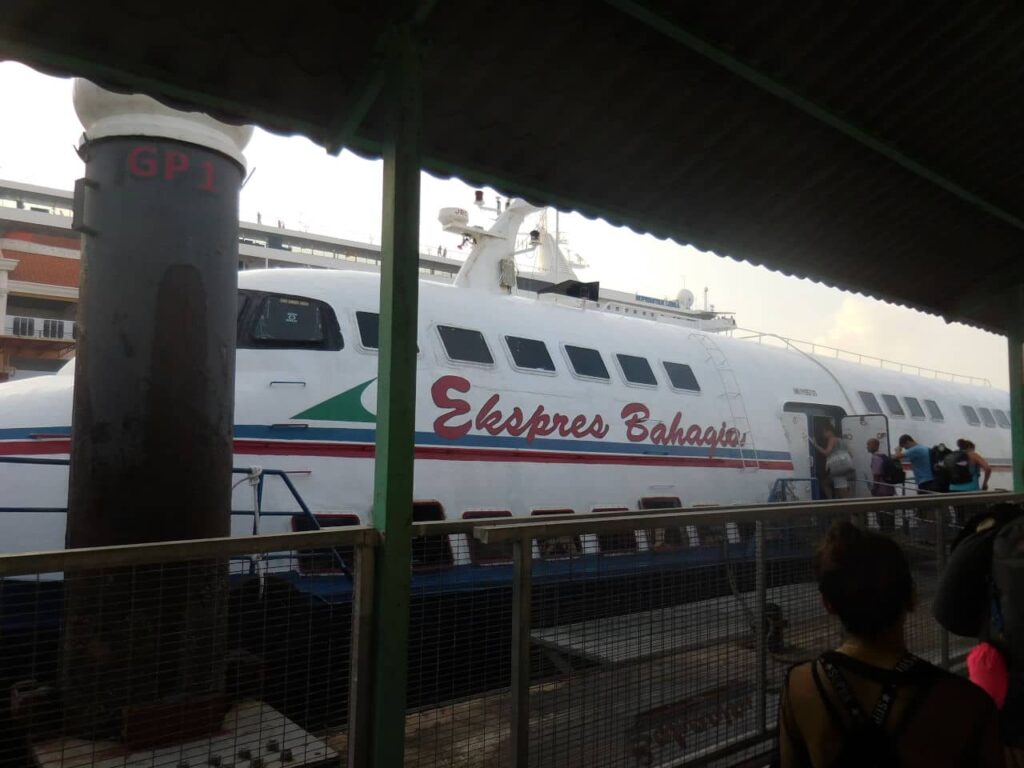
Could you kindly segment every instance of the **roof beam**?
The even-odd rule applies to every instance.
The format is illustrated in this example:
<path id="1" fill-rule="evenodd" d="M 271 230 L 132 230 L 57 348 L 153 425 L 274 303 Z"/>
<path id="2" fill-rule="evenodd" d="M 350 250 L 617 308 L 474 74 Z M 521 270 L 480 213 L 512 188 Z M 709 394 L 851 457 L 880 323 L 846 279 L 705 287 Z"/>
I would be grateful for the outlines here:
<path id="1" fill-rule="evenodd" d="M 1024 230 L 1024 220 L 974 193 L 878 139 L 755 68 L 748 65 L 655 12 L 636 0 L 604 0 L 610 5 L 687 48 L 722 67 L 765 92 L 777 97 L 815 119 L 892 161 L 914 174 L 954 195 L 970 205 L 1019 230 Z"/>

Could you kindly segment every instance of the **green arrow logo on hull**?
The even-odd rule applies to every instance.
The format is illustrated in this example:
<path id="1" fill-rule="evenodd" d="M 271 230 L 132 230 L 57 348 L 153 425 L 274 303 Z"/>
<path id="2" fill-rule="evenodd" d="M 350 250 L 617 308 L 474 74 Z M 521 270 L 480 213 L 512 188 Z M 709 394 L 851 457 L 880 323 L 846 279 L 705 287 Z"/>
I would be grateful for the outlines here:
<path id="1" fill-rule="evenodd" d="M 367 381 L 328 399 L 292 417 L 294 419 L 302 419 L 328 421 L 359 422 L 376 423 L 376 415 L 368 411 L 362 404 L 362 396 L 368 387 L 375 382 L 377 378 L 373 378 Z"/>

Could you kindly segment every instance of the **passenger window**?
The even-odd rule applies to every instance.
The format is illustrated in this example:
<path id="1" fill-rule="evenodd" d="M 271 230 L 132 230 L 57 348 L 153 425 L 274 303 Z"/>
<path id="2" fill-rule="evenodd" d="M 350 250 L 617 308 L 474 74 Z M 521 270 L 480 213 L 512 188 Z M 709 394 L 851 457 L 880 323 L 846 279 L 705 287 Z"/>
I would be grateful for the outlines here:
<path id="1" fill-rule="evenodd" d="M 888 410 L 890 415 L 901 417 L 905 415 L 905 413 L 896 396 L 882 393 L 882 397 Z"/>
<path id="2" fill-rule="evenodd" d="M 700 392 L 700 386 L 690 366 L 688 365 L 665 361 L 663 365 L 672 387 L 678 390 Z"/>
<path id="3" fill-rule="evenodd" d="M 944 416 L 936 401 L 928 399 L 924 401 L 931 419 L 937 421 L 944 421 Z"/>
<path id="4" fill-rule="evenodd" d="M 356 312 L 356 318 L 362 346 L 367 349 L 379 349 L 379 314 L 370 312 Z"/>
<path id="5" fill-rule="evenodd" d="M 414 570 L 429 570 L 451 566 L 453 561 L 451 546 L 447 535 L 437 535 L 413 537 L 411 543 L 411 554 L 412 566 Z M 413 509 L 413 523 L 443 521 L 445 517 L 442 506 L 437 502 L 414 502 Z"/>
<path id="6" fill-rule="evenodd" d="M 1000 427 L 1008 429 L 1011 428 L 1011 423 L 1006 413 L 1002 410 L 998 409 L 994 409 L 993 412 Z"/>
<path id="7" fill-rule="evenodd" d="M 965 405 L 961 405 L 962 411 L 969 425 L 974 426 L 980 426 L 980 420 L 973 407 Z"/>
<path id="8" fill-rule="evenodd" d="M 546 560 L 553 559 L 565 559 L 579 556 L 582 551 L 581 541 L 579 535 L 567 535 L 543 539 L 537 539 L 536 541 L 541 558 Z M 531 511 L 531 516 L 563 516 L 575 514 L 573 509 L 545 509 Z"/>
<path id="9" fill-rule="evenodd" d="M 296 553 L 300 572 L 311 573 L 331 573 L 341 571 L 340 564 L 330 549 L 324 550 L 306 550 Z M 320 528 L 346 527 L 359 525 L 361 521 L 357 515 L 340 513 L 321 513 L 314 516 Z M 292 516 L 291 525 L 293 531 L 300 532 L 318 530 L 306 514 L 297 514 Z M 354 561 L 353 546 L 342 546 L 334 549 L 347 568 L 352 569 Z"/>
<path id="10" fill-rule="evenodd" d="M 643 357 L 621 354 L 617 354 L 617 359 L 621 368 L 623 375 L 627 382 L 644 385 L 657 386 L 657 381 L 649 363 L 647 359 Z"/>
<path id="11" fill-rule="evenodd" d="M 993 428 L 996 427 L 996 422 L 991 411 L 987 408 L 983 407 L 979 407 L 977 410 L 981 417 L 983 423 L 985 427 Z"/>
<path id="12" fill-rule="evenodd" d="M 690 545 L 687 535 L 681 527 L 647 529 L 648 546 L 653 551 L 665 551 L 685 548 Z M 681 507 L 681 503 L 679 497 L 645 497 L 640 500 L 639 506 L 641 510 L 677 509 Z"/>
<path id="13" fill-rule="evenodd" d="M 921 419 L 925 418 L 924 410 L 917 399 L 912 397 L 903 397 L 908 409 L 911 417 Z"/>
<path id="14" fill-rule="evenodd" d="M 594 349 L 565 345 L 565 351 L 576 374 L 587 377 L 606 380 L 610 379 L 608 371 L 599 352 Z"/>
<path id="15" fill-rule="evenodd" d="M 521 369 L 555 372 L 555 366 L 544 341 L 512 336 L 505 336 L 507 346 L 516 366 Z"/>
<path id="16" fill-rule="evenodd" d="M 882 414 L 883 412 L 881 407 L 876 397 L 873 393 L 864 391 L 858 391 L 858 394 L 862 402 L 868 413 L 875 414 Z"/>
<path id="17" fill-rule="evenodd" d="M 471 562 L 477 565 L 490 565 L 511 563 L 513 558 L 512 542 L 484 543 L 475 538 L 472 533 L 468 533 L 467 537 L 469 544 Z M 511 517 L 511 512 L 506 510 L 476 510 L 463 513 L 463 519 L 470 520 L 478 520 Z"/>
<path id="18" fill-rule="evenodd" d="M 613 555 L 637 552 L 637 540 L 634 530 L 613 533 L 597 534 L 599 552 L 603 555 Z M 602 507 L 591 510 L 594 514 L 625 512 L 629 510 L 625 507 Z"/>
<path id="19" fill-rule="evenodd" d="M 494 361 L 486 342 L 481 332 L 475 330 L 439 325 L 438 330 L 442 343 L 449 358 L 454 361 L 476 363 L 492 365 Z"/>
<path id="20" fill-rule="evenodd" d="M 240 337 L 238 347 L 243 348 L 283 348 L 325 350 L 339 350 L 343 348 L 343 340 L 333 310 L 324 302 L 300 297 L 274 294 L 264 294 L 259 298 L 259 302 L 248 323 L 248 333 Z"/>

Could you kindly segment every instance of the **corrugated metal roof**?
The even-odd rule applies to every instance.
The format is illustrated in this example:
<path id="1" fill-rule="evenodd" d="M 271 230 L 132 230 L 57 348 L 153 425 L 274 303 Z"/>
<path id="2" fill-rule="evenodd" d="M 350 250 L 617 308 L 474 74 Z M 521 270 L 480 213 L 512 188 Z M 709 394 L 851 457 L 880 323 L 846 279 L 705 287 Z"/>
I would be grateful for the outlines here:
<path id="1" fill-rule="evenodd" d="M 1024 8 L 980 1 L 880 4 L 695 2 L 588 0 L 498 2 L 451 0 L 435 4 L 422 22 L 424 97 L 423 144 L 426 168 L 618 223 L 782 271 L 896 301 L 998 331 L 1014 320 L 1003 287 L 1024 280 L 1024 92 Z M 314 0 L 271 15 L 252 11 L 239 18 L 227 4 L 186 2 L 161 5 L 9 0 L 0 23 L 0 53 L 52 71 L 87 76 L 110 87 L 142 90 L 163 100 L 261 124 L 280 133 L 300 132 L 335 147 L 381 65 L 386 37 L 407 4 Z M 373 155 L 386 134 L 386 113 L 377 102 L 345 144 Z"/>

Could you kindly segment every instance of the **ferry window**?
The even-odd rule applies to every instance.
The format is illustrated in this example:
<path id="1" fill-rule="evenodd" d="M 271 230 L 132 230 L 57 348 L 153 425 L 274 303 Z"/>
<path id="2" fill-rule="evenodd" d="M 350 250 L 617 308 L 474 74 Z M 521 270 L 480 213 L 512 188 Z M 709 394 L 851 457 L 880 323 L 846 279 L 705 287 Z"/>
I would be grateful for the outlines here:
<path id="1" fill-rule="evenodd" d="M 555 366 L 544 341 L 512 336 L 505 336 L 506 343 L 516 366 L 523 369 L 544 371 L 555 372 Z"/>
<path id="2" fill-rule="evenodd" d="M 700 386 L 690 366 L 688 365 L 665 361 L 663 366 L 669 378 L 672 387 L 678 390 L 682 390 L 700 392 Z"/>
<path id="3" fill-rule="evenodd" d="M 457 327 L 439 325 L 437 328 L 448 357 L 454 361 L 477 363 L 491 365 L 494 361 L 486 342 L 481 332 Z"/>
<path id="4" fill-rule="evenodd" d="M 961 408 L 964 415 L 969 425 L 974 426 L 980 426 L 980 420 L 974 408 L 966 405 L 962 405 Z"/>
<path id="5" fill-rule="evenodd" d="M 858 394 L 864 406 L 867 410 L 867 413 L 879 414 L 883 413 L 882 409 L 876 397 L 873 393 L 865 391 L 858 391 Z"/>
<path id="6" fill-rule="evenodd" d="M 904 399 L 912 418 L 918 418 L 922 419 L 925 418 L 925 412 L 917 398 L 906 396 Z"/>
<path id="7" fill-rule="evenodd" d="M 339 350 L 343 348 L 343 340 L 333 310 L 324 302 L 306 298 L 273 294 L 262 295 L 249 321 L 249 332 L 239 338 L 239 348 L 260 348 L 265 347 L 325 350 Z"/>
<path id="8" fill-rule="evenodd" d="M 467 539 L 469 543 L 471 562 L 478 565 L 505 564 L 512 562 L 512 542 L 502 542 L 490 544 L 479 541 L 471 533 L 467 533 Z M 463 519 L 474 520 L 511 517 L 511 512 L 506 510 L 476 510 L 463 513 Z"/>
<path id="9" fill-rule="evenodd" d="M 450 566 L 454 562 L 448 536 L 443 534 L 439 535 L 413 537 L 411 543 L 411 551 L 412 567 L 416 570 L 428 570 Z M 414 523 L 425 522 L 443 521 L 445 517 L 442 506 L 437 502 L 414 502 L 412 519 Z"/>
<path id="10" fill-rule="evenodd" d="M 579 375 L 594 378 L 608 380 L 610 375 L 598 350 L 588 348 L 566 345 L 565 349 L 574 370 Z"/>
<path id="11" fill-rule="evenodd" d="M 340 564 L 333 553 L 328 550 L 307 550 L 298 552 L 297 558 L 300 572 L 326 573 L 341 571 Z M 357 515 L 341 513 L 321 513 L 313 515 L 320 528 L 345 527 L 359 525 L 361 521 Z M 298 532 L 318 530 L 306 514 L 297 514 L 292 516 L 291 523 L 292 530 Z M 352 545 L 334 548 L 347 568 L 352 568 L 354 560 L 354 554 Z"/>
<path id="12" fill-rule="evenodd" d="M 578 556 L 582 551 L 581 541 L 579 535 L 568 535 L 536 540 L 541 559 L 564 559 Z M 543 509 L 531 511 L 531 516 L 563 516 L 575 514 L 573 509 Z"/>
<path id="13" fill-rule="evenodd" d="M 658 384 L 650 364 L 647 359 L 643 357 L 621 354 L 616 355 L 624 377 L 630 383 L 654 386 Z"/>
<path id="14" fill-rule="evenodd" d="M 603 555 L 611 555 L 637 552 L 637 540 L 634 530 L 613 533 L 597 534 L 599 552 Z M 625 507 L 603 507 L 592 509 L 594 514 L 625 512 L 629 510 Z"/>
<path id="15" fill-rule="evenodd" d="M 379 317 L 378 313 L 357 311 L 356 316 L 361 344 L 365 349 L 379 349 Z M 419 348 L 417 344 L 417 355 L 419 352 Z"/>
<path id="16" fill-rule="evenodd" d="M 651 550 L 660 551 L 685 548 L 690 544 L 683 528 L 677 527 L 651 529 L 647 530 L 648 545 Z M 646 497 L 640 499 L 639 508 L 643 510 L 677 509 L 682 506 L 679 497 Z"/>
<path id="17" fill-rule="evenodd" d="M 996 427 L 996 422 L 991 411 L 987 408 L 983 407 L 978 407 L 978 412 L 980 415 L 985 427 L 993 428 Z"/>
<path id="18" fill-rule="evenodd" d="M 1008 429 L 1011 428 L 1011 423 L 1006 413 L 1000 409 L 993 409 L 993 412 L 1000 427 Z"/>
<path id="19" fill-rule="evenodd" d="M 927 409 L 932 420 L 940 421 L 944 421 L 944 416 L 936 401 L 928 399 L 924 401 Z"/>
<path id="20" fill-rule="evenodd" d="M 882 398 L 891 416 L 904 416 L 905 413 L 897 397 L 893 395 L 883 393 Z"/>
<path id="21" fill-rule="evenodd" d="M 363 347 L 369 349 L 379 349 L 379 314 L 370 312 L 356 312 L 357 323 L 361 341 Z"/>

